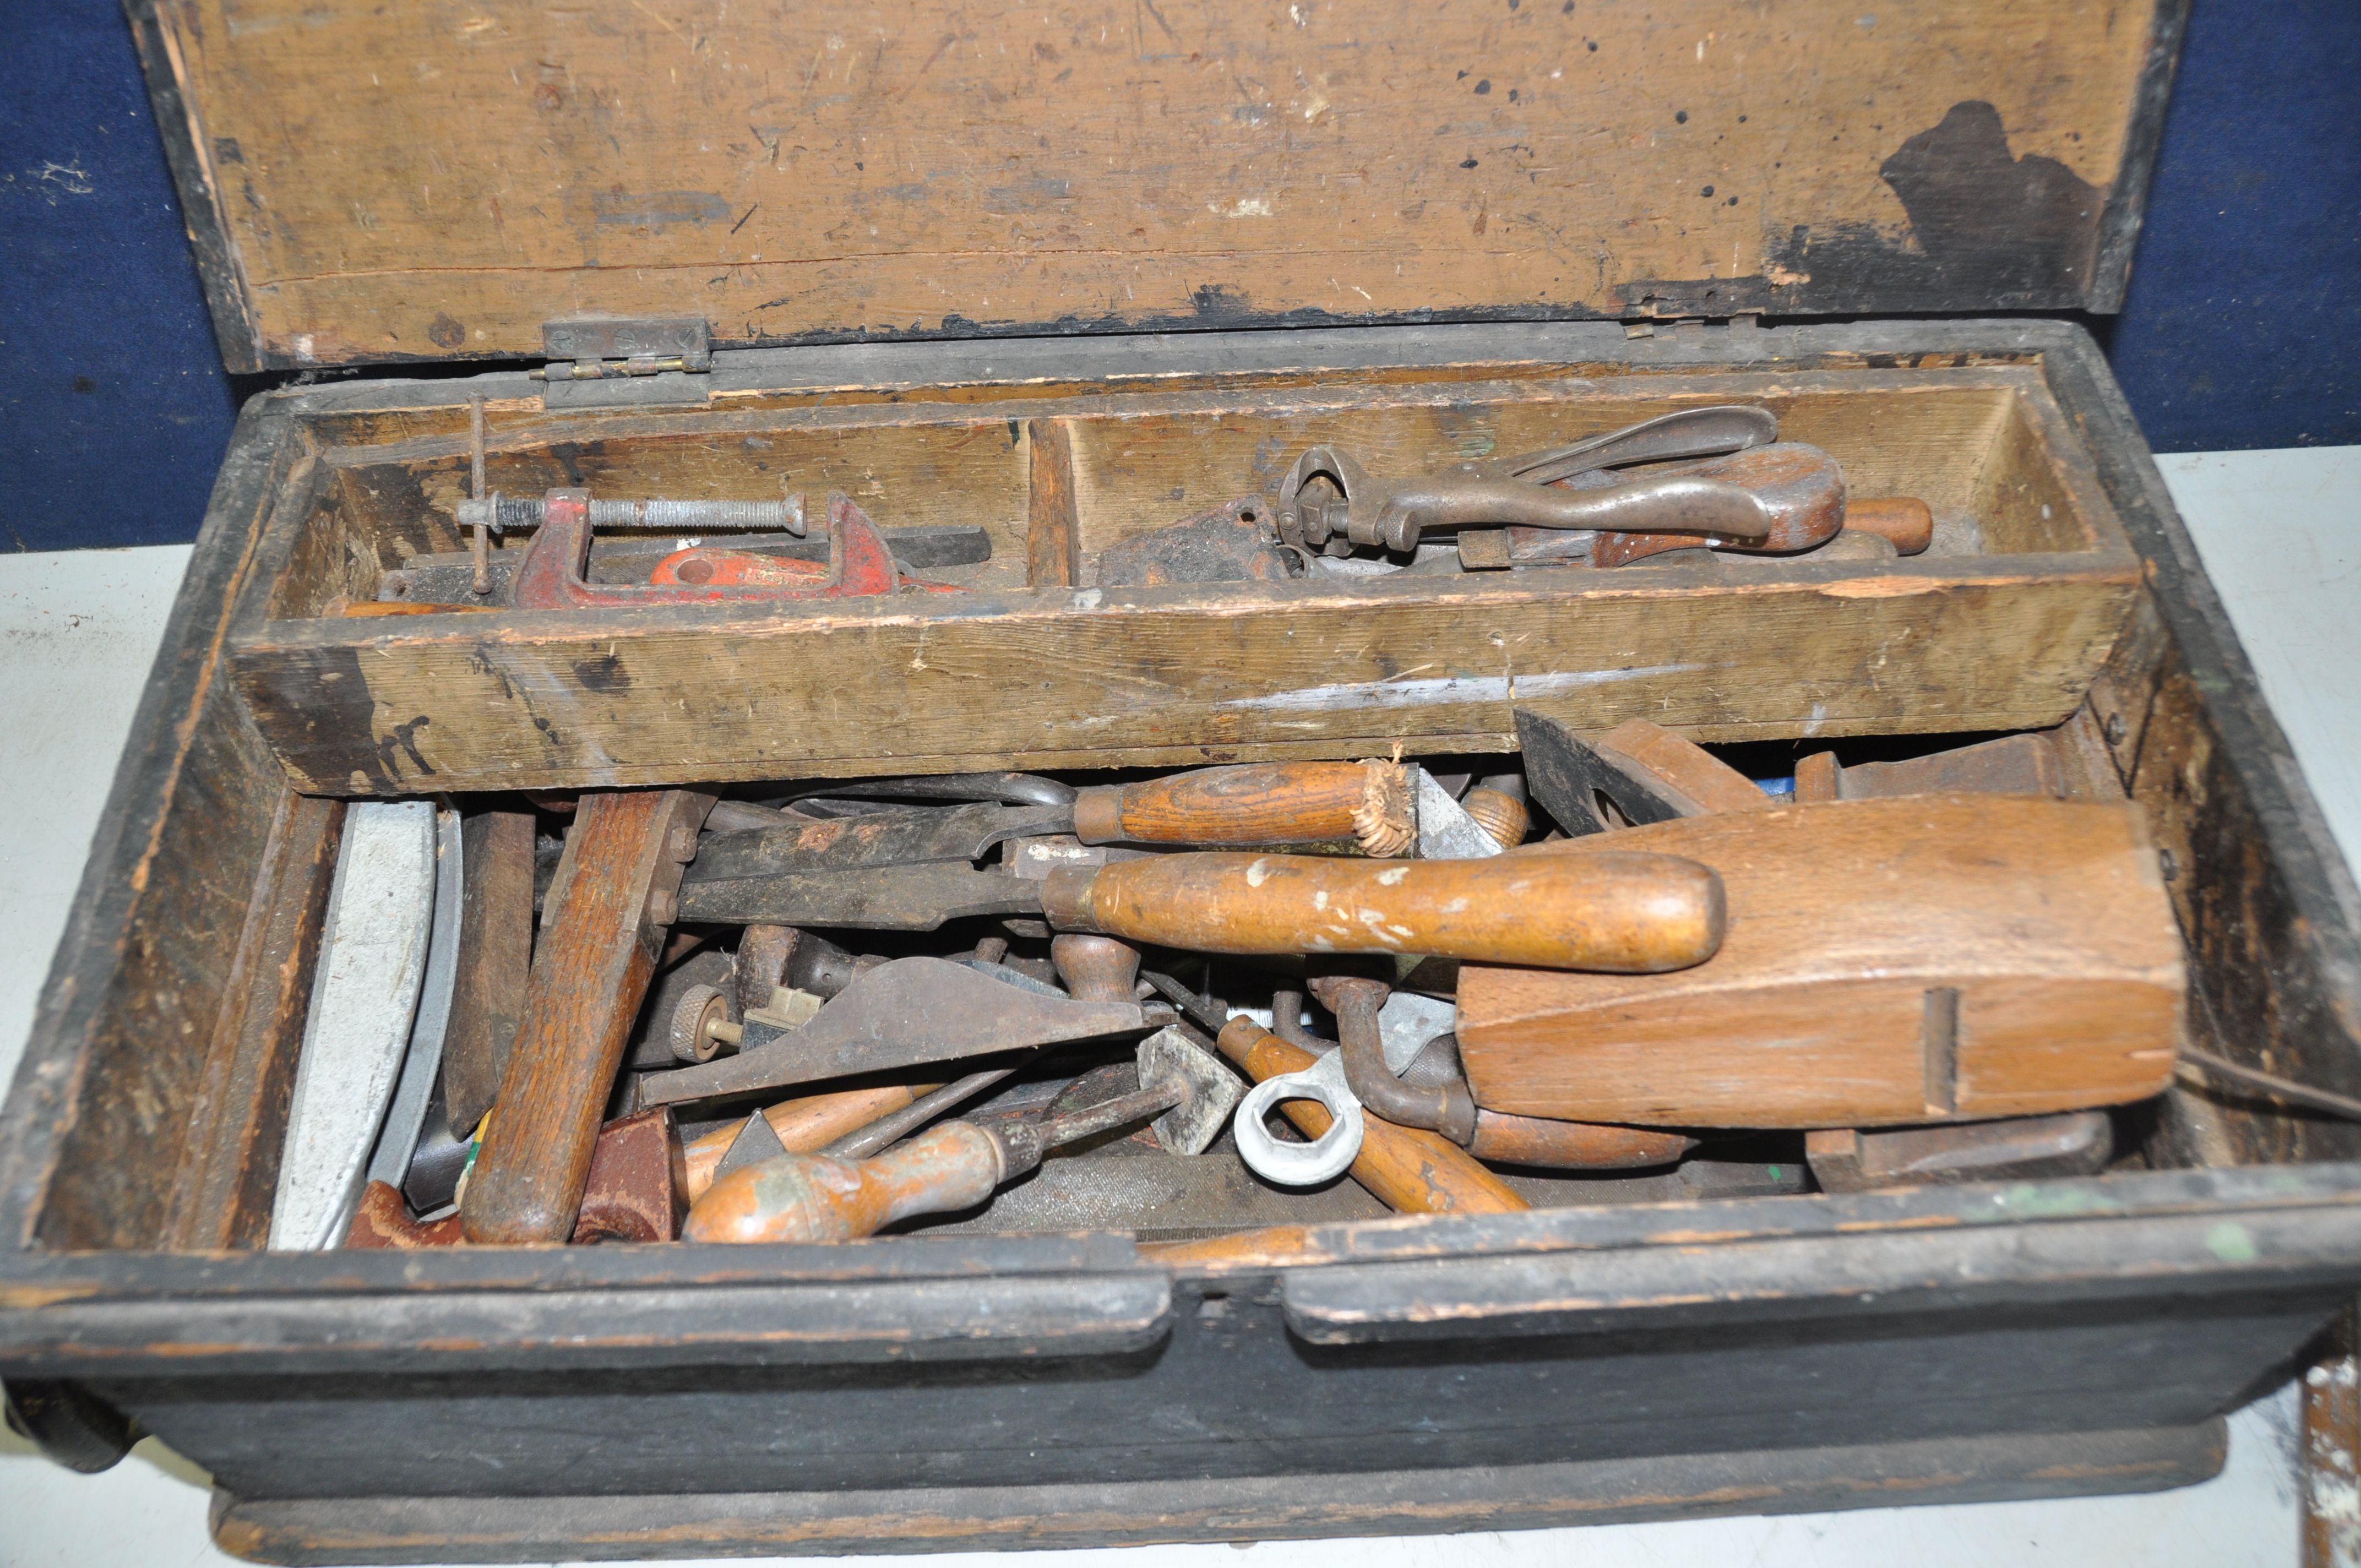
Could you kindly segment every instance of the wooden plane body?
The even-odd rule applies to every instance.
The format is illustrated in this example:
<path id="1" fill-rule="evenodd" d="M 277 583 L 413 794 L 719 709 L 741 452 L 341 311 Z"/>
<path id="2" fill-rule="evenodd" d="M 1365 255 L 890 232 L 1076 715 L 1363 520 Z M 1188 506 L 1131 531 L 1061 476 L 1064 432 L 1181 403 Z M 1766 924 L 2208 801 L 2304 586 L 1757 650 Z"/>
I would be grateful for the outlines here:
<path id="1" fill-rule="evenodd" d="M 1852 1127 L 2036 1114 L 2136 1101 L 2162 1091 L 2170 1077 L 2186 984 L 2180 931 L 2140 813 L 2126 804 L 1986 796 L 1933 795 L 1798 806 L 1686 818 L 1530 847 L 1513 853 L 1569 855 L 1642 850 L 1687 856 L 1717 869 L 1727 891 L 1728 927 L 1721 950 L 1701 966 L 1667 975 L 1611 975 L 1464 965 L 1458 992 L 1460 1052 L 1477 1103 L 1493 1111 L 1569 1120 L 1698 1127 Z"/>

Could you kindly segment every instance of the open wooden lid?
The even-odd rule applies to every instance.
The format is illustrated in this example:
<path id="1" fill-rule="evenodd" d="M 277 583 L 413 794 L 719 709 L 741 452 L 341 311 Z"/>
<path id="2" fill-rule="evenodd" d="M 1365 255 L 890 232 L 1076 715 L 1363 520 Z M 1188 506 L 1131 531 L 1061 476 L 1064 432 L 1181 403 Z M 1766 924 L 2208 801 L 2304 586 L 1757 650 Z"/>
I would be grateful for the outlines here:
<path id="1" fill-rule="evenodd" d="M 543 323 L 569 316 L 704 317 L 717 343 L 1397 320 L 2116 309 L 2122 294 L 2187 0 L 2087 5 L 2045 0 L 1472 0 L 1468 1 L 1137 0 L 1126 6 L 991 7 L 953 0 L 819 5 L 787 0 L 133 0 L 134 23 L 230 368 L 543 356 Z"/>

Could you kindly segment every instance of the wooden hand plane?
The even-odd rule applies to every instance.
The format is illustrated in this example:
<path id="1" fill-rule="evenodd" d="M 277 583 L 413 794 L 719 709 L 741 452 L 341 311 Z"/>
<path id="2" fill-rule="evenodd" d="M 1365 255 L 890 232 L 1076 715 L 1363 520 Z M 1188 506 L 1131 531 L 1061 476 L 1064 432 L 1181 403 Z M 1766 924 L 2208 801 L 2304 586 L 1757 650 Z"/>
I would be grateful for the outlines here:
<path id="1" fill-rule="evenodd" d="M 1669 820 L 1514 850 L 1501 860 L 1642 850 L 1689 857 L 1719 872 L 1727 899 L 1724 945 L 1710 960 L 1681 972 L 1638 976 L 1463 965 L 1458 992 L 1460 1056 L 1477 1105 L 1532 1117 L 1684 1127 L 1861 1127 L 2030 1115 L 2137 1101 L 2162 1091 L 2171 1076 L 2186 984 L 2184 948 L 2142 816 L 2132 805 L 2019 797 L 1932 795 L 1784 806 Z"/>

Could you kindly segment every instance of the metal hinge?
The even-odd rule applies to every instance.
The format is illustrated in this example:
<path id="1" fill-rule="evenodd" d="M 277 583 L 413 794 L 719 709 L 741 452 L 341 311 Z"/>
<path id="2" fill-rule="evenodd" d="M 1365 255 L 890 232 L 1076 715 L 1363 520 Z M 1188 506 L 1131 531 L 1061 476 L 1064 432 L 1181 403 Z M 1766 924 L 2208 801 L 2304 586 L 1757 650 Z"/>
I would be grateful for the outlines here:
<path id="1" fill-rule="evenodd" d="M 708 401 L 712 356 L 708 324 L 703 318 L 575 318 L 544 323 L 543 334 L 547 365 L 528 374 L 544 382 L 544 401 L 545 409 L 656 404 L 702 404 Z"/>
<path id="2" fill-rule="evenodd" d="M 1628 339 L 1676 334 L 1686 331 L 1732 331 L 1750 334 L 1761 328 L 1760 313 L 1749 312 L 1724 317 L 1668 314 L 1625 318 L 1622 323 Z"/>

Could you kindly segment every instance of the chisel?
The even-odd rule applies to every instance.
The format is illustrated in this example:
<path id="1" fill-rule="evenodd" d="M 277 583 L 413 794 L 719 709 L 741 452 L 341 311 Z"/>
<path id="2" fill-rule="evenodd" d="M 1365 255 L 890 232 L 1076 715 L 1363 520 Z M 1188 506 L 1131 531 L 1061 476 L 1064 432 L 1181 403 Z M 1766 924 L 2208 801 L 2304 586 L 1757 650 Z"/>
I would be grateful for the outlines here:
<path id="1" fill-rule="evenodd" d="M 1039 883 L 964 866 L 881 867 L 855 875 L 730 879 L 684 883 L 680 916 L 695 921 L 931 929 L 954 915 L 1039 915 L 1054 927 L 1196 951 L 1238 954 L 1411 953 L 1533 967 L 1653 972 L 1702 963 L 1719 944 L 1723 918 L 1719 883 L 1708 866 L 1668 855 L 1593 856 L 1576 867 L 1516 855 L 1476 861 L 1395 861 L 1202 851 L 1149 857 L 1097 867 L 1055 868 Z"/>

